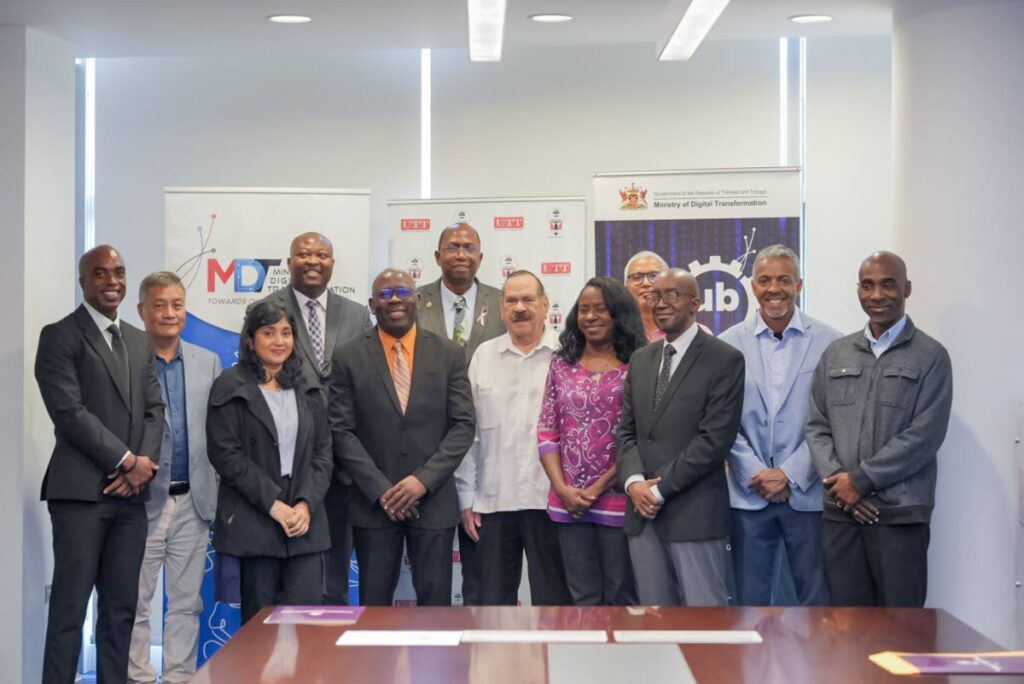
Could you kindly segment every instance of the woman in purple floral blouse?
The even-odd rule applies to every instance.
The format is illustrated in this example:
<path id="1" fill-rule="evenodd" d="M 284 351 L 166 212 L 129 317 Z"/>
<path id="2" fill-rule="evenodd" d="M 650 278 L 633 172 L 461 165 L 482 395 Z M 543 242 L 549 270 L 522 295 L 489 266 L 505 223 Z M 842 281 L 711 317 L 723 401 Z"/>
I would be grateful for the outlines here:
<path id="1" fill-rule="evenodd" d="M 638 306 L 623 284 L 608 277 L 595 277 L 587 283 L 568 316 L 560 340 L 561 348 L 551 360 L 538 427 L 539 455 L 551 484 L 547 509 L 550 518 L 557 523 L 560 546 L 571 596 L 575 605 L 629 605 L 637 602 L 626 537 L 621 530 L 627 497 L 617 485 L 615 475 L 615 433 L 621 410 L 623 386 L 631 353 L 646 343 Z"/>

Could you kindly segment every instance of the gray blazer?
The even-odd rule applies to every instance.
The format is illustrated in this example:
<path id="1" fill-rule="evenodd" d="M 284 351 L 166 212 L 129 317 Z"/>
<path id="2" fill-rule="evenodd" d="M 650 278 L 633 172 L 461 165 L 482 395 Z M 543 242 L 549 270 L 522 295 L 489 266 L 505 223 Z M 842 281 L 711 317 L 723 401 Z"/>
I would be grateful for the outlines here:
<path id="1" fill-rule="evenodd" d="M 372 327 L 367 308 L 350 299 L 329 291 L 327 295 L 326 334 L 324 345 L 324 353 L 326 364 L 323 369 L 318 368 L 311 341 L 297 299 L 290 285 L 267 296 L 264 301 L 275 301 L 283 305 L 296 322 L 295 341 L 299 357 L 302 361 L 304 375 L 308 386 L 319 386 L 325 406 L 327 402 L 327 387 L 329 383 L 332 359 L 336 350 Z"/>
<path id="2" fill-rule="evenodd" d="M 727 537 L 730 531 L 730 504 L 724 464 L 738 433 L 743 404 L 745 367 L 743 355 L 731 346 L 699 330 L 674 373 L 661 403 L 655 411 L 653 399 L 665 341 L 655 342 L 639 349 L 632 355 L 624 390 L 622 412 L 617 434 L 617 475 L 622 486 L 633 475 L 663 478 L 658 486 L 666 502 L 651 524 L 663 542 L 695 541 Z M 646 522 L 627 504 L 623 528 L 626 535 L 638 535 Z"/>
<path id="3" fill-rule="evenodd" d="M 502 299 L 501 290 L 476 281 L 478 287 L 469 339 L 465 349 L 467 365 L 478 346 L 483 342 L 497 337 L 505 333 L 507 329 L 501 319 L 501 307 Z M 420 328 L 434 333 L 444 338 L 448 339 L 441 297 L 441 279 L 418 288 L 421 298 L 418 320 Z M 484 324 L 479 323 L 483 318 Z"/>
<path id="4" fill-rule="evenodd" d="M 207 457 L 206 418 L 209 393 L 213 382 L 222 371 L 218 355 L 180 340 L 185 380 L 185 396 L 189 459 L 189 481 L 193 504 L 200 517 L 209 524 L 213 521 L 216 509 L 217 487 L 217 476 Z M 150 498 L 146 505 L 148 517 L 151 521 L 159 517 L 168 496 L 173 451 L 169 409 L 165 411 L 165 423 L 159 456 L 159 469 L 150 485 Z M 161 388 L 164 404 L 168 403 L 165 391 Z"/>

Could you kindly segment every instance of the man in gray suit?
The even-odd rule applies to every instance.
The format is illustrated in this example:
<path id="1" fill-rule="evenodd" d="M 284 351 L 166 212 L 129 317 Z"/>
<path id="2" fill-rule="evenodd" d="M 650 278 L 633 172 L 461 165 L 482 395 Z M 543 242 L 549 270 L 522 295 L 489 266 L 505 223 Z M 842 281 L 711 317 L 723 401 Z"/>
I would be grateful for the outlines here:
<path id="1" fill-rule="evenodd" d="M 165 424 L 158 462 L 159 468 L 150 486 L 150 498 L 147 503 L 148 533 L 139 582 L 139 594 L 129 656 L 128 678 L 132 683 L 155 683 L 158 677 L 150 662 L 150 609 L 160 569 L 164 567 L 167 608 L 164 622 L 162 683 L 169 684 L 188 681 L 196 672 L 199 620 L 203 605 L 200 592 L 205 565 L 209 529 L 216 511 L 217 477 L 206 455 L 206 408 L 211 385 L 222 369 L 217 355 L 180 340 L 186 319 L 185 290 L 177 274 L 159 271 L 144 278 L 140 286 L 138 310 L 155 353 L 158 378 L 165 407 Z"/>
<path id="2" fill-rule="evenodd" d="M 296 354 L 301 358 L 303 371 L 307 385 L 320 385 L 326 407 L 332 357 L 336 350 L 372 327 L 368 311 L 358 303 L 328 289 L 334 266 L 333 245 L 327 237 L 318 233 L 311 232 L 298 235 L 291 243 L 288 265 L 291 277 L 289 285 L 265 298 L 282 304 L 296 322 L 295 339 Z M 347 510 L 351 479 L 344 470 L 337 468 L 324 501 L 331 538 L 331 548 L 324 553 L 324 603 L 328 605 L 344 605 L 348 603 L 348 585 L 352 543 Z"/>
<path id="3" fill-rule="evenodd" d="M 479 233 L 469 223 L 455 223 L 445 228 L 440 234 L 435 259 L 442 272 L 441 278 L 418 289 L 421 298 L 419 324 L 424 329 L 451 340 L 463 348 L 467 365 L 480 344 L 505 333 L 506 329 L 500 315 L 502 299 L 501 290 L 482 283 L 475 278 L 483 257 Z M 478 605 L 480 600 L 480 577 L 476 554 L 476 544 L 460 525 L 458 529 L 462 577 L 463 605 Z"/>
<path id="4" fill-rule="evenodd" d="M 705 606 L 723 606 L 728 604 L 730 504 L 724 462 L 735 440 L 740 423 L 744 385 L 744 360 L 741 352 L 701 331 L 694 318 L 701 305 L 695 278 L 679 268 L 661 272 L 646 295 L 664 339 L 637 350 L 631 358 L 623 396 L 623 408 L 618 430 L 617 474 L 631 501 L 627 506 L 623 529 L 627 536 L 641 604 Z"/>

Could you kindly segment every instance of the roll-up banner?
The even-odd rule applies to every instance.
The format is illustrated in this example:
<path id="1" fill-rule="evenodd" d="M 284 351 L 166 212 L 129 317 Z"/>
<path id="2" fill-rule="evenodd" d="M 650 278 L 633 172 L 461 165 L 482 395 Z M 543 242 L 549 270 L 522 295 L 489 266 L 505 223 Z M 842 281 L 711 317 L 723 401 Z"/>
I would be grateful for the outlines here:
<path id="1" fill-rule="evenodd" d="M 801 170 L 797 167 L 774 167 L 680 171 L 657 171 L 594 174 L 594 248 L 596 273 L 622 279 L 627 261 L 636 252 L 647 250 L 659 254 L 670 266 L 684 268 L 697 277 L 702 304 L 697 320 L 718 334 L 756 310 L 751 281 L 753 261 L 758 249 L 780 242 L 801 254 L 802 240 Z"/>
<path id="2" fill-rule="evenodd" d="M 419 286 L 439 279 L 440 271 L 434 256 L 443 228 L 456 223 L 469 223 L 480 233 L 483 258 L 477 277 L 481 282 L 499 288 L 508 274 L 521 269 L 529 270 L 541 279 L 550 302 L 548 328 L 561 332 L 566 317 L 585 282 L 586 202 L 585 197 L 509 197 L 420 200 L 396 200 L 388 202 L 388 220 L 390 243 L 390 266 L 408 271 Z M 404 563 L 394 601 L 396 605 L 412 605 L 415 600 L 408 563 Z M 453 605 L 462 605 L 461 570 L 457 541 L 453 554 Z M 524 604 L 530 602 L 524 581 L 521 585 L 520 599 Z M 496 311 L 487 315 L 501 315 Z"/>
<path id="3" fill-rule="evenodd" d="M 368 261 L 370 213 L 370 190 L 251 188 L 194 188 L 174 187 L 165 189 L 166 245 L 165 257 L 167 269 L 179 274 L 186 288 L 187 322 L 182 338 L 218 354 L 225 369 L 237 363 L 238 338 L 247 305 L 289 284 L 287 261 L 292 238 L 309 231 L 325 234 L 335 245 L 335 265 L 329 289 L 362 303 L 368 300 Z M 206 571 L 201 592 L 204 606 L 200 624 L 199 665 L 212 656 L 240 626 L 239 605 L 216 600 L 214 589 L 215 554 L 211 545 L 207 553 Z"/>

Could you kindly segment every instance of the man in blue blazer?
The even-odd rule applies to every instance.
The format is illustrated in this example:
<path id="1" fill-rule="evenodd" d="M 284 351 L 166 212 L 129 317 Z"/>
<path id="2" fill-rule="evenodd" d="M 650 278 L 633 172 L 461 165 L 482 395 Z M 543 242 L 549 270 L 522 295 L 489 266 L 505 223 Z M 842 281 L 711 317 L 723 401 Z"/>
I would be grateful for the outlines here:
<path id="1" fill-rule="evenodd" d="M 801 605 L 826 605 L 829 599 L 823 568 L 822 487 L 803 435 L 809 408 L 811 386 L 817 362 L 830 343 L 841 336 L 838 331 L 800 312 L 795 306 L 802 288 L 798 257 L 785 245 L 773 245 L 759 251 L 754 263 L 753 290 L 759 306 L 755 315 L 725 331 L 720 338 L 742 352 L 746 362 L 744 401 L 740 431 L 727 459 L 732 523 L 731 540 L 739 605 L 770 605 L 776 556 L 780 543 L 784 543 L 798 600 Z"/>
<path id="2" fill-rule="evenodd" d="M 196 673 L 200 614 L 203 606 L 200 591 L 206 563 L 209 532 L 215 513 L 217 497 L 217 476 L 206 454 L 206 415 L 210 388 L 222 369 L 218 355 L 180 340 L 186 318 L 185 289 L 177 275 L 165 271 L 147 275 L 140 284 L 138 312 L 154 348 L 158 379 L 165 407 L 163 436 L 158 459 L 159 470 L 150 485 L 150 498 L 146 505 L 149 526 L 139 583 L 139 594 L 129 656 L 128 679 L 133 684 L 155 684 L 158 675 L 150 662 L 150 608 L 161 568 L 165 577 L 166 615 L 164 620 L 162 682 L 169 684 L 188 681 Z"/>

